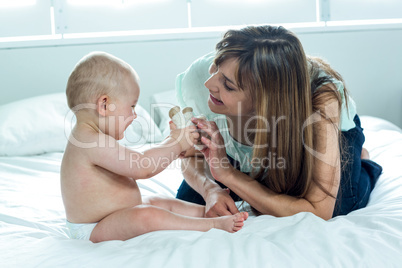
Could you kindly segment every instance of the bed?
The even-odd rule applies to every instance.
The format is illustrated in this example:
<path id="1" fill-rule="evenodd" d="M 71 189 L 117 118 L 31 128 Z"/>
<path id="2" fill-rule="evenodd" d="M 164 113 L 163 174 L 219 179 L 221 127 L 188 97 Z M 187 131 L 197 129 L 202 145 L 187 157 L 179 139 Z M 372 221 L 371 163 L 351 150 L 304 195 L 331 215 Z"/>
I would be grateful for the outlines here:
<path id="1" fill-rule="evenodd" d="M 111 241 L 95 244 L 88 241 L 70 240 L 67 235 L 64 210 L 60 193 L 59 169 L 67 136 L 75 120 L 68 110 L 63 92 L 24 100 L 0 106 L 0 267 L 126 267 L 294 267 L 394 267 L 402 265 L 402 130 L 388 121 L 376 117 L 361 116 L 366 138 L 365 146 L 373 159 L 383 166 L 384 170 L 372 193 L 367 207 L 357 211 L 325 221 L 309 213 L 300 213 L 290 217 L 277 218 L 272 216 L 249 217 L 241 231 L 233 234 L 214 229 L 207 232 L 187 231 L 161 231 L 149 233 L 126 241 Z M 141 151 L 161 139 L 166 130 L 166 118 L 159 118 L 156 122 L 144 109 L 140 108 L 139 120 L 123 142 Z M 180 160 L 176 160 L 164 171 L 151 179 L 139 182 L 142 195 L 159 194 L 174 197 L 183 177 L 180 170 Z M 138 127 L 142 129 L 141 133 L 135 132 Z"/>

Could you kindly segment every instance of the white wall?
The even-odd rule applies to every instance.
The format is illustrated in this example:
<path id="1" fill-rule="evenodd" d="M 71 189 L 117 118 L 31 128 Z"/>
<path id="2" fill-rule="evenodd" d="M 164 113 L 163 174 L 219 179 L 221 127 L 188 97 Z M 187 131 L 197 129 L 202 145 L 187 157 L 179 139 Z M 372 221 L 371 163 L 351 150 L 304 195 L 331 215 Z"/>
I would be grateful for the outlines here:
<path id="1" fill-rule="evenodd" d="M 195 38 L 176 38 L 169 40 L 130 41 L 114 43 L 72 45 L 28 47 L 22 48 L 0 49 L 0 63 L 1 93 L 0 104 L 32 96 L 54 92 L 63 92 L 69 75 L 76 62 L 84 55 L 90 51 L 99 50 L 106 51 L 124 59 L 136 69 L 140 76 L 141 95 L 140 102 L 145 108 L 149 107 L 151 95 L 157 92 L 173 89 L 176 75 L 185 70 L 194 59 L 214 49 L 214 45 L 219 39 L 221 34 L 212 34 Z M 343 76 L 351 93 L 357 104 L 359 114 L 376 116 L 389 120 L 402 128 L 402 83 L 400 79 L 402 72 L 402 28 L 388 29 L 341 31 L 324 31 L 302 32 L 298 34 L 308 54 L 321 56 L 327 59 Z"/>
<path id="2" fill-rule="evenodd" d="M 1 97 L 0 104 L 23 98 L 51 92 L 64 92 L 68 77 L 78 60 L 91 51 L 105 51 L 123 59 L 133 66 L 139 75 L 141 91 L 140 101 L 144 107 L 149 106 L 150 96 L 154 93 L 174 89 L 175 76 L 186 69 L 195 58 L 213 50 L 213 44 L 219 39 L 188 40 L 183 41 L 178 40 L 147 42 L 136 42 L 109 44 L 97 44 L 47 47 L 23 48 L 4 50 L 0 50 Z"/>
<path id="3" fill-rule="evenodd" d="M 337 71 L 342 75 L 351 94 L 356 102 L 358 113 L 362 115 L 370 115 L 380 117 L 388 120 L 402 128 L 402 29 L 390 29 L 388 30 L 338 32 L 320 34 L 306 34 L 300 35 L 301 40 L 307 53 L 320 56 L 326 58 Z"/>

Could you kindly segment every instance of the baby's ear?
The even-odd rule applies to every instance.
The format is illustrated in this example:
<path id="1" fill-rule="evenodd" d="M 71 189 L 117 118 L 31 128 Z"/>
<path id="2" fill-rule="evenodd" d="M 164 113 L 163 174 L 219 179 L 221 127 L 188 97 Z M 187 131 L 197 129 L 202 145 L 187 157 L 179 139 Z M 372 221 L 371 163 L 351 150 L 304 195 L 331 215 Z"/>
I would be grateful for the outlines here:
<path id="1" fill-rule="evenodd" d="M 99 97 L 97 101 L 97 112 L 102 116 L 107 116 L 108 108 L 110 107 L 108 107 L 110 103 L 110 97 L 106 95 L 103 95 Z"/>

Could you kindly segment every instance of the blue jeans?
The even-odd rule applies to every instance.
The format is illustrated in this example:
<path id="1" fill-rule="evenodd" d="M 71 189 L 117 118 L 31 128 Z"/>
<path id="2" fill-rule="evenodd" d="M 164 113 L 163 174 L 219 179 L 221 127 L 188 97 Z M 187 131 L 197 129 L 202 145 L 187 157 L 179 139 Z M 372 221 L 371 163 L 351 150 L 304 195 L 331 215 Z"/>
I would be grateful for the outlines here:
<path id="1" fill-rule="evenodd" d="M 333 216 L 341 215 L 345 215 L 352 211 L 365 207 L 367 205 L 370 194 L 374 187 L 382 171 L 382 167 L 373 161 L 364 159 L 360 159 L 363 144 L 365 140 L 359 117 L 356 114 L 354 120 L 356 127 L 347 131 L 342 131 L 342 149 L 341 160 L 343 164 L 341 172 L 341 184 L 338 193 L 337 200 Z"/>
<path id="2" fill-rule="evenodd" d="M 345 215 L 354 210 L 362 208 L 366 206 L 370 195 L 382 171 L 382 167 L 376 163 L 370 160 L 360 159 L 363 144 L 365 140 L 359 117 L 356 115 L 354 119 L 356 127 L 347 131 L 342 131 L 342 147 L 341 160 L 342 164 L 341 175 L 341 185 L 339 189 L 333 217 L 340 215 Z M 205 205 L 204 199 L 183 180 L 181 185 L 178 190 L 176 198 L 198 204 Z M 228 156 L 230 163 L 239 170 L 239 163 L 235 160 Z M 230 194 L 234 201 L 241 201 L 241 198 L 231 191 Z M 219 182 L 217 182 L 223 189 L 228 187 Z"/>

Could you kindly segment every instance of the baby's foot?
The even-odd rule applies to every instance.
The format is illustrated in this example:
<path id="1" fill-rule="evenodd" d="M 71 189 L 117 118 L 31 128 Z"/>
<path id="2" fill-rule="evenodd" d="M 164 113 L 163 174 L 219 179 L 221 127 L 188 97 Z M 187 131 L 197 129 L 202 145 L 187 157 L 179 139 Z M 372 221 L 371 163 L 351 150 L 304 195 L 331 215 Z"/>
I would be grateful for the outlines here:
<path id="1" fill-rule="evenodd" d="M 214 227 L 220 229 L 233 233 L 238 231 L 243 228 L 244 222 L 248 217 L 248 213 L 246 212 L 241 212 L 234 215 L 215 218 L 214 219 Z"/>

